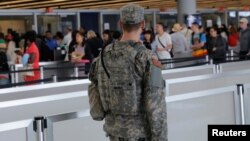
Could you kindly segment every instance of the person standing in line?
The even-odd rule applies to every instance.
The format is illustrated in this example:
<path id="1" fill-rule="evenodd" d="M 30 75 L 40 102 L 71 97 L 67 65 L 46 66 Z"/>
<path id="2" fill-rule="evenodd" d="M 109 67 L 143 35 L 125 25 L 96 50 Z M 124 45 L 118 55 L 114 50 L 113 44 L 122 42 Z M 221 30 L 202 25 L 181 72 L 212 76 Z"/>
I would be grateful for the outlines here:
<path id="1" fill-rule="evenodd" d="M 234 25 L 230 25 L 229 27 L 229 31 L 228 44 L 230 49 L 237 50 L 239 41 L 239 32 L 238 32 L 236 27 Z"/>
<path id="2" fill-rule="evenodd" d="M 88 89 L 89 102 L 90 106 L 90 114 L 94 120 L 101 120 L 105 119 L 104 130 L 110 138 L 110 141 L 167 141 L 167 116 L 164 86 L 164 82 L 162 78 L 161 71 L 162 66 L 155 56 L 152 55 L 152 52 L 145 47 L 139 39 L 145 25 L 144 16 L 144 9 L 137 5 L 129 4 L 124 6 L 120 9 L 121 15 L 120 25 L 121 25 L 123 31 L 123 35 L 120 41 L 117 41 L 105 47 L 92 64 L 89 75 L 89 78 L 91 82 Z"/>
<path id="3" fill-rule="evenodd" d="M 147 49 L 153 50 L 152 51 L 155 55 L 156 53 L 156 48 L 157 46 L 153 32 L 154 31 L 148 30 L 147 30 L 142 34 L 144 35 L 144 39 L 143 43 Z"/>
<path id="4" fill-rule="evenodd" d="M 192 32 L 194 32 L 185 25 L 187 24 L 181 24 L 181 28 L 182 26 L 181 31 L 181 32 L 185 37 L 189 46 L 188 50 L 187 51 L 191 52 L 192 51 L 190 47 L 191 47 L 191 43 L 190 40 L 191 42 Z"/>
<path id="5" fill-rule="evenodd" d="M 240 29 L 241 27 L 240 36 L 240 50 L 239 54 L 240 56 L 240 60 L 243 60 L 249 58 L 245 56 L 250 56 L 250 28 L 248 26 L 248 20 L 246 18 L 242 18 L 240 21 Z"/>
<path id="6" fill-rule="evenodd" d="M 65 61 L 68 61 L 70 59 L 68 57 L 70 53 L 70 45 L 73 39 L 72 36 L 75 36 L 71 34 L 74 34 L 72 32 L 72 28 L 73 27 L 69 26 L 67 27 L 65 33 L 66 31 L 66 34 L 63 39 L 63 42 L 66 48 L 67 54 L 65 58 Z"/>
<path id="7" fill-rule="evenodd" d="M 71 28 L 70 26 L 66 28 L 66 35 L 64 36 L 63 43 L 67 45 L 68 47 L 69 45 L 72 40 L 72 26 Z"/>
<path id="8" fill-rule="evenodd" d="M 226 57 L 227 42 L 225 38 L 220 34 L 219 33 L 219 29 L 217 27 L 214 27 L 210 28 L 210 37 L 207 42 L 207 46 L 208 52 L 209 57 L 213 59 L 214 63 L 223 63 L 225 61 Z"/>
<path id="9" fill-rule="evenodd" d="M 103 47 L 104 47 L 112 43 L 113 42 L 113 38 L 110 30 L 105 30 L 104 32 L 103 30 L 102 37 L 103 43 Z"/>
<path id="10" fill-rule="evenodd" d="M 36 36 L 37 36 L 35 31 L 29 31 L 28 33 L 27 31 L 25 38 L 26 36 L 27 48 L 25 53 L 29 55 L 28 62 L 29 65 L 31 66 L 30 69 L 39 69 L 39 60 L 40 56 L 38 48 L 35 42 L 36 40 Z M 39 80 L 40 78 L 40 71 L 37 70 L 32 72 L 24 76 L 25 83 L 26 82 Z"/>
<path id="11" fill-rule="evenodd" d="M 195 22 L 193 23 L 192 24 L 192 28 L 191 26 L 193 33 L 192 32 L 191 43 L 191 47 L 193 50 L 194 51 L 201 49 L 203 49 L 204 48 L 207 41 L 206 36 L 204 33 L 200 32 L 199 25 L 199 24 Z M 197 39 L 198 40 L 198 44 L 194 41 Z"/>
<path id="12" fill-rule="evenodd" d="M 90 48 L 90 49 L 92 53 L 94 58 L 96 58 L 99 54 L 103 47 L 103 40 L 97 36 L 97 35 L 93 30 L 89 30 L 87 33 L 86 47 Z"/>
<path id="13" fill-rule="evenodd" d="M 171 34 L 171 37 L 173 45 L 173 50 L 174 58 L 178 58 L 189 57 L 187 51 L 189 47 L 187 41 L 185 37 L 181 32 L 181 25 L 179 23 L 175 23 L 172 29 L 172 31 L 175 33 Z"/>
<path id="14" fill-rule="evenodd" d="M 16 50 L 16 45 L 14 41 L 13 40 L 13 35 L 9 33 L 6 37 L 7 45 L 7 52 L 6 52 L 8 60 L 8 64 L 11 65 L 15 64 L 16 63 L 17 55 L 15 52 Z"/>
<path id="15" fill-rule="evenodd" d="M 164 31 L 164 24 L 162 23 L 157 23 L 156 28 L 157 33 L 156 37 L 155 41 L 156 39 L 157 47 L 157 54 L 160 60 L 161 59 L 171 59 L 173 56 L 172 57 L 170 53 L 172 49 L 172 42 L 171 37 L 168 33 Z"/>

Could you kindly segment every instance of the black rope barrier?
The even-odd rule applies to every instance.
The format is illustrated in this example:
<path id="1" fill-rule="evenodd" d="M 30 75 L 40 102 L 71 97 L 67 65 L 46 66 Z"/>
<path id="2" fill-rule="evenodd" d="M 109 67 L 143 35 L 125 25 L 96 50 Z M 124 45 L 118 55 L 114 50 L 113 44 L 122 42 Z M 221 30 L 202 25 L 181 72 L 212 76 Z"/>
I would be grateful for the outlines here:
<path id="1" fill-rule="evenodd" d="M 58 78 L 58 81 L 63 81 L 72 80 L 83 79 L 87 79 L 89 77 L 87 76 L 82 76 L 78 77 L 62 77 Z"/>
<path id="2" fill-rule="evenodd" d="M 63 70 L 68 70 L 76 68 L 74 67 L 81 68 L 85 68 L 85 66 L 76 66 L 72 67 L 43 67 L 44 70 L 60 70 L 58 69 Z"/>
<path id="3" fill-rule="evenodd" d="M 190 61 L 203 60 L 207 58 L 205 57 L 186 57 L 184 58 L 180 58 L 166 59 L 162 59 L 158 60 L 163 64 L 174 63 L 181 63 Z M 226 60 L 222 62 L 234 62 L 236 60 L 242 61 L 245 60 L 250 60 L 250 56 L 246 55 L 236 55 L 231 56 L 229 55 L 225 55 L 227 56 L 219 57 L 210 57 L 209 55 L 209 59 L 224 59 Z M 235 55 L 236 53 L 237 53 L 236 51 Z M 243 58 L 245 59 L 242 59 Z"/>
<path id="4" fill-rule="evenodd" d="M 172 68 L 169 69 L 172 69 L 181 68 L 192 67 L 204 65 L 208 64 L 210 62 L 200 62 L 202 63 L 197 63 L 189 65 L 181 66 L 176 67 Z"/>
<path id="5" fill-rule="evenodd" d="M 45 78 L 47 79 L 43 79 L 34 81 L 30 81 L 24 82 L 15 83 L 11 84 L 13 83 L 8 84 L 0 85 L 0 89 L 5 88 L 9 88 L 13 87 L 22 86 L 36 84 L 48 82 L 53 82 L 53 78 Z M 61 77 L 56 79 L 60 82 L 71 80 L 83 79 L 87 79 L 89 77 L 87 76 L 82 76 L 78 77 Z"/>
<path id="6" fill-rule="evenodd" d="M 188 60 L 195 60 L 204 59 L 205 57 L 206 56 L 202 57 L 188 57 L 178 58 L 166 59 L 162 59 L 158 60 L 162 62 L 163 61 L 170 61 L 181 60 L 185 60 L 183 61 Z"/>
<path id="7" fill-rule="evenodd" d="M 186 58 L 182 58 L 178 59 L 180 58 L 172 59 L 167 59 L 161 60 L 159 61 L 163 64 L 174 63 L 180 63 L 192 61 L 203 60 L 207 58 L 201 57 L 187 57 L 189 58 L 184 59 Z"/>
<path id="8" fill-rule="evenodd" d="M 8 71 L 8 73 L 19 73 L 28 72 L 35 71 L 39 71 L 41 69 L 37 68 L 39 69 L 31 69 L 19 70 L 15 71 L 17 70 L 12 71 Z"/>
<path id="9" fill-rule="evenodd" d="M 84 70 L 82 69 L 86 70 L 86 66 L 75 66 L 73 67 L 43 67 L 43 70 L 65 70 L 74 69 L 76 67 L 79 69 Z M 0 72 L 3 73 L 11 73 L 9 74 L 14 73 L 20 73 L 34 71 L 40 71 L 40 68 L 36 68 L 38 69 L 32 69 L 18 70 L 13 70 Z"/>

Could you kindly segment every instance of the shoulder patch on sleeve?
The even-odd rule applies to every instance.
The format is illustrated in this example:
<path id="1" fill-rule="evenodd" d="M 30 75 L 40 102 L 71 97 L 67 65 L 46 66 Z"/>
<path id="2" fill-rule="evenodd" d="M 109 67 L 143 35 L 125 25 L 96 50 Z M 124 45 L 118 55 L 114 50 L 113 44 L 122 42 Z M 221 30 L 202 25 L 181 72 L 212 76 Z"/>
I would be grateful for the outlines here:
<path id="1" fill-rule="evenodd" d="M 151 71 L 151 78 L 150 76 L 151 80 L 150 81 L 152 86 L 159 87 L 159 88 L 163 87 L 162 80 L 162 74 L 161 69 L 153 65 L 151 67 L 150 73 Z"/>

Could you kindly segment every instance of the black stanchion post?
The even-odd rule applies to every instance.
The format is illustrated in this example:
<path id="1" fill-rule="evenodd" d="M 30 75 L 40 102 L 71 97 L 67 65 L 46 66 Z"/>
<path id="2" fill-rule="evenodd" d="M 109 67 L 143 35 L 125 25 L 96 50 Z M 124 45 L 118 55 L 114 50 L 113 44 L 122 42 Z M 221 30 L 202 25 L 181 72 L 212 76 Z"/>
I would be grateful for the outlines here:
<path id="1" fill-rule="evenodd" d="M 42 66 L 40 66 L 40 79 L 43 80 L 44 78 L 44 67 Z M 44 82 L 41 82 L 41 84 L 44 84 Z"/>
<path id="2" fill-rule="evenodd" d="M 241 120 L 241 124 L 244 125 L 245 125 L 245 113 L 244 98 L 244 85 L 242 84 L 237 84 L 237 92 L 240 98 L 240 106 Z"/>
<path id="3" fill-rule="evenodd" d="M 171 59 L 170 65 L 170 69 L 173 69 L 174 67 L 173 59 L 172 61 Z"/>
<path id="4" fill-rule="evenodd" d="M 222 73 L 222 65 L 220 64 L 218 64 L 219 69 L 219 73 Z"/>
<path id="5" fill-rule="evenodd" d="M 213 59 L 210 59 L 210 64 L 213 65 Z"/>
<path id="6" fill-rule="evenodd" d="M 234 61 L 234 51 L 232 50 L 230 50 L 231 61 Z"/>
<path id="7" fill-rule="evenodd" d="M 40 117 L 35 117 L 33 123 L 33 129 L 36 133 L 36 141 L 45 141 L 44 131 L 46 127 L 47 129 L 47 120 L 42 116 L 38 116 Z"/>
<path id="8" fill-rule="evenodd" d="M 218 64 L 215 65 L 217 75 L 219 72 L 220 74 L 220 65 Z"/>
<path id="9" fill-rule="evenodd" d="M 13 65 L 10 66 L 11 74 L 11 84 L 14 84 L 15 82 L 15 76 L 14 72 L 15 70 L 15 66 Z"/>
<path id="10" fill-rule="evenodd" d="M 79 77 L 79 68 L 76 66 L 75 65 L 74 72 L 74 77 L 77 77 L 75 78 Z"/>
<path id="11" fill-rule="evenodd" d="M 227 51 L 226 56 L 226 61 L 227 61 L 231 60 L 229 58 L 230 55 Z"/>
<path id="12" fill-rule="evenodd" d="M 209 56 L 207 55 L 205 56 L 207 64 L 208 66 L 209 64 Z"/>
<path id="13" fill-rule="evenodd" d="M 18 73 L 20 73 L 16 71 L 18 71 L 18 69 L 14 64 L 14 66 L 15 74 L 14 72 L 15 76 L 15 83 L 19 83 Z"/>
<path id="14" fill-rule="evenodd" d="M 54 83 L 59 82 L 57 80 L 57 76 L 56 75 L 52 75 L 52 79 Z"/>

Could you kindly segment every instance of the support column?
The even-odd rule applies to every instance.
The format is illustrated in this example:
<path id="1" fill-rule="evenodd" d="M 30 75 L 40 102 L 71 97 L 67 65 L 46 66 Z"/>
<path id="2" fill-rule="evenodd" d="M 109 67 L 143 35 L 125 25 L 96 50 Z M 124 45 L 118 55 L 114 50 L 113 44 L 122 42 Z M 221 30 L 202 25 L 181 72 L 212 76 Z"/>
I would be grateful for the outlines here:
<path id="1" fill-rule="evenodd" d="M 81 21 L 80 12 L 78 12 L 76 13 L 77 17 L 77 29 L 79 30 L 81 26 Z"/>
<path id="2" fill-rule="evenodd" d="M 196 5 L 196 0 L 177 0 L 177 6 L 178 20 L 176 20 L 180 23 L 184 23 L 185 21 L 185 15 L 194 14 L 195 14 L 197 9 L 196 7 L 197 3 Z"/>
<path id="3" fill-rule="evenodd" d="M 38 26 L 37 13 L 33 13 L 33 21 L 32 30 L 36 31 L 38 34 Z"/>
<path id="4" fill-rule="evenodd" d="M 156 16 L 156 11 L 153 11 L 153 27 L 155 34 L 156 32 L 156 23 L 157 25 Z"/>
<path id="5" fill-rule="evenodd" d="M 101 35 L 104 30 L 103 25 L 104 27 L 103 17 L 103 13 L 102 10 L 99 14 L 99 32 Z"/>

